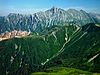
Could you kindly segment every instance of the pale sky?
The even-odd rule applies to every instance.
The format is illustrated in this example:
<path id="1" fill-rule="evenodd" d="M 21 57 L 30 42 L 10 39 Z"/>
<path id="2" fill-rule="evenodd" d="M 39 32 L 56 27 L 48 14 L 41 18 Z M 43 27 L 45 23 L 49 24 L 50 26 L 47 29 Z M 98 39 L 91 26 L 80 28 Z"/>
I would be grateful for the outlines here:
<path id="1" fill-rule="evenodd" d="M 0 15 L 8 15 L 10 13 L 15 13 L 28 14 L 32 14 L 39 11 L 44 11 L 53 7 L 54 6 L 60 8 L 62 8 L 66 10 L 70 8 L 77 9 L 79 10 L 82 9 L 88 12 L 91 12 L 100 13 L 100 0 L 0 0 Z"/>

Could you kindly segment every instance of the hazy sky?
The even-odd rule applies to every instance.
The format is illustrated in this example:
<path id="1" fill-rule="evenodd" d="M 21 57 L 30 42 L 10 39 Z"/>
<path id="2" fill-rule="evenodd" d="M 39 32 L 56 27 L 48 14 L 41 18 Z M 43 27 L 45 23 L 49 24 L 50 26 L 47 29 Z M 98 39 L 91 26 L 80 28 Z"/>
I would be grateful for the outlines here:
<path id="1" fill-rule="evenodd" d="M 100 13 L 100 0 L 0 0 L 0 15 L 6 15 L 10 13 L 17 13 L 30 14 L 40 11 L 44 11 L 48 9 L 49 9 L 54 6 L 59 8 L 63 8 L 67 10 L 69 8 L 82 9 L 88 12 L 93 12 Z"/>

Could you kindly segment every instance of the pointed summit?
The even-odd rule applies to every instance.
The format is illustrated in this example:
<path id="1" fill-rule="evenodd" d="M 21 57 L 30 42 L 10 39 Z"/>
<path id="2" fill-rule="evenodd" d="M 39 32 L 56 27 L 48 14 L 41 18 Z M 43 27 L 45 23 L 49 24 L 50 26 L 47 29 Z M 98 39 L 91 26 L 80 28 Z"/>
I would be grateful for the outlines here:
<path id="1" fill-rule="evenodd" d="M 59 8 L 58 8 L 54 6 L 50 9 L 51 12 L 56 13 L 57 12 Z"/>
<path id="2" fill-rule="evenodd" d="M 46 11 L 47 12 L 51 12 L 52 14 L 65 12 L 66 11 L 60 8 L 58 8 L 54 6 L 52 8 Z"/>
<path id="3" fill-rule="evenodd" d="M 68 9 L 67 12 L 72 13 L 73 12 L 74 13 L 78 13 L 79 11 L 75 9 Z"/>
<path id="4" fill-rule="evenodd" d="M 87 13 L 85 11 L 81 9 L 80 12 L 85 13 Z"/>
<path id="5" fill-rule="evenodd" d="M 60 9 L 54 6 L 50 9 L 55 10 Z"/>

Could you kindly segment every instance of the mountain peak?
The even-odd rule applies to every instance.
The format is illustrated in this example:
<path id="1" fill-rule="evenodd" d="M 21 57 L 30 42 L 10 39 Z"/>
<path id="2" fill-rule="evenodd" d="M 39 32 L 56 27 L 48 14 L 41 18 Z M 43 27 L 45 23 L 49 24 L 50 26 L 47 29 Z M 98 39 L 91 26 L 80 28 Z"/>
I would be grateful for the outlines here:
<path id="1" fill-rule="evenodd" d="M 71 12 L 80 12 L 78 10 L 74 9 L 69 9 L 66 11 Z"/>
<path id="2" fill-rule="evenodd" d="M 54 6 L 50 9 L 46 11 L 49 12 L 47 11 L 54 13 L 52 14 L 60 12 L 64 12 L 66 11 L 62 9 Z"/>
<path id="3" fill-rule="evenodd" d="M 15 16 L 21 16 L 23 14 L 15 13 L 10 13 L 9 12 L 8 17 Z"/>
<path id="4" fill-rule="evenodd" d="M 54 6 L 50 9 L 57 10 L 55 9 L 60 9 Z"/>
<path id="5" fill-rule="evenodd" d="M 56 13 L 57 12 L 59 8 L 58 8 L 54 6 L 50 9 L 51 12 Z"/>
<path id="6" fill-rule="evenodd" d="M 17 15 L 14 13 L 9 13 L 8 16 Z"/>
<path id="7" fill-rule="evenodd" d="M 81 9 L 80 11 L 84 13 L 85 13 L 87 12 Z"/>

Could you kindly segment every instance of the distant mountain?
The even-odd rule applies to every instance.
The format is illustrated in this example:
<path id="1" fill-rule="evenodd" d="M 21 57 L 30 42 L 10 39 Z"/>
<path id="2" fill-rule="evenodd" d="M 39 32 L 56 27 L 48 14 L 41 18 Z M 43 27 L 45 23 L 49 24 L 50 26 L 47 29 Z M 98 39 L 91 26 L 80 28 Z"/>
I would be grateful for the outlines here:
<path id="1" fill-rule="evenodd" d="M 96 24 L 92 23 L 84 25 L 85 26 L 80 26 L 76 24 L 67 24 L 58 26 L 60 25 L 50 27 L 45 29 L 41 35 L 36 34 L 32 34 L 28 36 L 20 38 L 14 38 L 7 40 L 0 41 L 0 75 L 28 75 L 33 72 L 41 71 L 45 71 L 49 68 L 52 67 L 62 67 L 75 68 L 89 71 L 96 72 L 100 72 L 100 60 L 100 38 L 99 40 L 100 34 L 100 24 Z"/>
<path id="2" fill-rule="evenodd" d="M 34 32 L 32 31 L 38 32 L 39 32 L 39 33 L 45 29 L 45 28 L 50 27 L 54 25 L 64 25 L 66 23 L 73 23 L 77 24 L 81 26 L 86 24 L 89 23 L 98 23 L 96 22 L 100 23 L 100 18 L 99 19 L 96 15 L 95 17 L 95 14 L 91 15 L 91 14 L 86 12 L 82 10 L 79 11 L 74 9 L 70 9 L 66 11 L 66 10 L 60 8 L 52 7 L 51 9 L 47 10 L 44 12 L 38 12 L 30 15 L 26 15 L 11 13 L 7 16 L 3 17 L 0 17 L 0 33 L 3 33 L 7 31 L 11 31 L 15 30 L 20 31 L 18 30 L 25 31 L 29 31 Z M 100 17 L 100 15 L 98 16 Z"/>
<path id="3" fill-rule="evenodd" d="M 90 16 L 94 19 L 96 23 L 100 23 L 100 14 L 93 13 L 89 13 Z"/>

